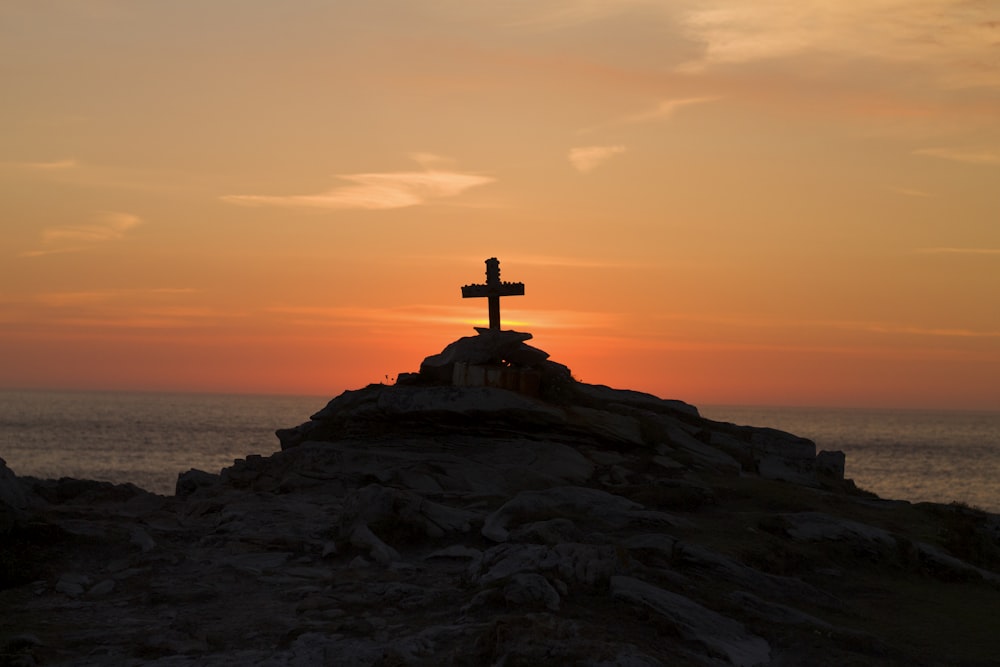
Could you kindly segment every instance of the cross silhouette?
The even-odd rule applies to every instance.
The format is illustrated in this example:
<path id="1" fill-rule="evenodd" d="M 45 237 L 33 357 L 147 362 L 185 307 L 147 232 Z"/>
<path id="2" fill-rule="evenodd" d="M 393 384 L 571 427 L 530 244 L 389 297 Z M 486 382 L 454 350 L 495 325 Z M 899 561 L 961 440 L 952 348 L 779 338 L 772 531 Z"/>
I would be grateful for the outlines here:
<path id="1" fill-rule="evenodd" d="M 486 283 L 462 286 L 462 298 L 488 297 L 489 321 L 489 329 L 494 330 L 500 330 L 500 296 L 524 295 L 524 283 L 500 282 L 499 260 L 494 257 L 486 260 Z"/>

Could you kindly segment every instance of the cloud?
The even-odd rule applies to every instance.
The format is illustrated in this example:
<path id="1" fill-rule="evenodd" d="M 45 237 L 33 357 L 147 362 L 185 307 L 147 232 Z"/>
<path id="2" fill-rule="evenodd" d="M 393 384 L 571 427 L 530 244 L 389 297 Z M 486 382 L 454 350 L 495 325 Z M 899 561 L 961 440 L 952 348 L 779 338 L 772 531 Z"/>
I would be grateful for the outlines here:
<path id="1" fill-rule="evenodd" d="M 744 62 L 790 54 L 807 48 L 810 43 L 810 38 L 814 39 L 818 30 L 802 20 L 803 11 L 781 2 L 765 1 L 751 5 L 722 2 L 710 3 L 688 13 L 682 20 L 689 34 L 707 45 L 702 60 L 686 63 L 679 68 L 683 71 L 696 71 L 710 65 L 723 63 Z"/>
<path id="2" fill-rule="evenodd" d="M 904 196 L 925 198 L 932 196 L 928 193 L 920 190 L 910 188 L 898 187 L 889 187 L 889 190 L 893 192 Z"/>
<path id="3" fill-rule="evenodd" d="M 631 269 L 646 268 L 642 264 L 631 262 L 618 262 L 603 260 L 584 258 L 545 255 L 531 255 L 527 256 L 517 256 L 516 264 L 552 267 L 554 266 L 572 268 L 624 268 Z"/>
<path id="4" fill-rule="evenodd" d="M 627 116 L 622 118 L 617 122 L 628 124 L 654 121 L 666 119 L 672 116 L 676 110 L 682 107 L 710 102 L 720 99 L 718 96 L 706 96 L 704 97 L 699 97 L 665 100 L 660 102 L 655 108 Z"/>
<path id="5" fill-rule="evenodd" d="M 679 109 L 688 106 L 706 103 L 722 99 L 718 96 L 703 96 L 686 98 L 663 100 L 654 107 L 633 113 L 624 115 L 606 122 L 581 130 L 579 134 L 584 134 L 608 127 L 660 121 L 668 119 Z"/>
<path id="6" fill-rule="evenodd" d="M 289 317 L 289 323 L 302 325 L 357 326 L 369 325 L 373 323 L 401 323 L 417 324 L 440 323 L 458 323 L 462 321 L 459 307 L 450 307 L 415 305 L 414 306 L 378 308 L 372 307 L 292 306 L 279 306 L 264 308 L 266 312 L 274 313 Z"/>
<path id="7" fill-rule="evenodd" d="M 410 305 L 393 307 L 339 307 L 317 306 L 285 306 L 265 308 L 265 312 L 280 315 L 283 324 L 300 328 L 310 328 L 315 327 L 342 330 L 347 327 L 368 329 L 387 327 L 415 326 L 424 330 L 434 326 L 463 327 L 472 324 L 485 324 L 485 305 L 482 312 L 467 306 Z M 505 323 L 510 324 L 508 312 L 504 319 Z M 482 321 L 476 319 L 482 314 Z"/>
<path id="8" fill-rule="evenodd" d="M 947 87 L 979 86 L 997 88 L 1000 84 L 995 56 L 997 37 L 995 13 L 990 3 L 964 0 L 866 0 L 862 2 L 832 2 L 824 0 L 706 0 L 688 5 L 677 17 L 688 38 L 704 44 L 702 56 L 679 67 L 679 71 L 692 73 L 714 66 L 795 57 L 806 53 L 895 64 L 916 65 L 926 74 L 920 80 L 940 83 Z"/>
<path id="9" fill-rule="evenodd" d="M 275 206 L 299 208 L 342 209 L 367 209 L 372 210 L 402 208 L 425 204 L 439 199 L 457 196 L 471 188 L 494 182 L 494 178 L 480 175 L 431 168 L 445 159 L 432 154 L 418 153 L 410 156 L 425 166 L 425 171 L 374 173 L 339 175 L 340 179 L 349 183 L 318 194 L 308 195 L 229 195 L 221 197 L 225 201 L 236 204 L 252 206 Z"/>
<path id="10" fill-rule="evenodd" d="M 675 313 L 668 315 L 659 314 L 658 319 L 666 321 L 689 322 L 707 324 L 731 330 L 739 328 L 756 329 L 822 329 L 868 333 L 953 338 L 1000 338 L 1000 330 L 982 330 L 936 327 L 929 327 L 887 322 L 856 320 L 836 320 L 784 319 L 776 317 L 744 316 L 740 315 L 722 316 L 688 313 Z"/>
<path id="11" fill-rule="evenodd" d="M 146 192 L 190 192 L 192 188 L 202 186 L 202 174 L 137 166 L 114 166 L 80 161 L 74 158 L 43 162 L 0 162 L 0 171 L 9 172 L 23 178 L 42 179 L 48 182 L 70 185 L 77 187 L 107 189 L 119 189 Z"/>
<path id="12" fill-rule="evenodd" d="M 62 160 L 48 162 L 20 163 L 21 166 L 27 169 L 45 171 L 65 170 L 75 168 L 79 166 L 77 160 L 73 159 L 64 159 Z"/>
<path id="13" fill-rule="evenodd" d="M 75 337 L 81 329 L 108 329 L 185 328 L 221 325 L 245 317 L 247 312 L 227 306 L 220 308 L 189 303 L 189 296 L 201 292 L 196 288 L 156 287 L 129 287 L 104 289 L 43 292 L 28 296 L 16 305 L 15 321 L 39 324 L 61 336 Z"/>
<path id="14" fill-rule="evenodd" d="M 624 153 L 626 148 L 622 145 L 613 145 L 611 146 L 597 146 L 579 147 L 571 149 L 568 156 L 570 163 L 579 171 L 583 173 L 590 172 L 614 155 Z"/>
<path id="15" fill-rule="evenodd" d="M 1000 248 L 968 248 L 946 247 L 932 247 L 930 248 L 919 248 L 914 250 L 915 253 L 922 254 L 955 254 L 978 255 L 1000 255 Z"/>
<path id="16" fill-rule="evenodd" d="M 891 325 L 872 324 L 860 330 L 881 333 L 936 337 L 959 338 L 1000 338 L 1000 331 L 985 331 L 965 329 L 935 328 Z"/>
<path id="17" fill-rule="evenodd" d="M 159 298 L 165 296 L 184 295 L 196 293 L 200 290 L 192 288 L 116 288 L 113 289 L 49 292 L 40 293 L 33 296 L 33 300 L 46 306 L 57 307 L 88 305 L 140 298 Z"/>
<path id="18" fill-rule="evenodd" d="M 1000 154 L 989 151 L 969 151 L 956 149 L 942 148 L 927 148 L 913 151 L 914 155 L 930 156 L 948 160 L 973 164 L 996 165 L 1000 164 Z"/>
<path id="19" fill-rule="evenodd" d="M 65 254 L 79 252 L 86 249 L 86 247 L 76 246 L 74 247 L 68 247 L 45 249 L 39 249 L 21 252 L 19 256 L 27 258 L 37 257 L 56 254 Z"/>
<path id="20" fill-rule="evenodd" d="M 506 26 L 547 30 L 557 30 L 603 20 L 613 16 L 627 9 L 632 0 L 609 2 L 586 0 L 582 2 L 576 0 L 567 2 L 563 0 L 552 2 L 540 2 L 536 1 L 510 5 L 507 9 L 521 10 L 518 18 L 507 21 Z"/>
<path id="21" fill-rule="evenodd" d="M 190 296 L 201 291 L 195 288 L 179 287 L 128 287 L 122 288 L 80 289 L 73 291 L 51 291 L 18 295 L 13 298 L 0 297 L 0 322 L 16 323 L 15 335 L 41 337 L 51 340 L 72 340 L 97 337 L 102 338 L 112 330 L 139 329 L 172 329 L 222 326 L 244 317 L 248 314 L 228 305 L 218 308 L 191 303 Z"/>
<path id="22" fill-rule="evenodd" d="M 86 249 L 96 243 L 119 240 L 123 238 L 128 231 L 141 224 L 142 220 L 138 216 L 121 212 L 105 212 L 97 215 L 94 222 L 90 224 L 60 226 L 45 229 L 42 233 L 42 243 L 47 246 L 56 246 L 21 253 L 21 257 L 36 257 L 45 255 L 77 252 Z M 62 245 L 69 242 L 74 245 Z"/>
<path id="23" fill-rule="evenodd" d="M 587 257 L 575 257 L 555 255 L 528 255 L 514 254 L 502 263 L 505 268 L 511 265 L 599 269 L 622 269 L 635 270 L 653 268 L 661 268 L 663 264 L 649 264 L 633 261 L 606 260 Z M 421 263 L 436 262 L 445 262 L 463 267 L 474 266 L 483 267 L 483 257 L 478 255 L 420 254 L 409 257 Z M 517 268 L 510 268 L 511 273 Z"/>
<path id="24" fill-rule="evenodd" d="M 436 154 L 427 152 L 414 152 L 407 155 L 414 161 L 426 169 L 431 169 L 436 166 L 439 167 L 447 165 L 449 166 L 454 164 L 454 160 L 450 158 Z"/>
<path id="25" fill-rule="evenodd" d="M 466 303 L 460 306 L 419 305 L 381 308 L 305 306 L 287 306 L 268 308 L 264 310 L 282 316 L 286 324 L 299 327 L 316 326 L 342 328 L 346 326 L 367 327 L 389 324 L 396 326 L 407 324 L 427 326 L 432 325 L 465 326 L 469 325 L 486 326 L 488 322 L 485 304 Z M 526 310 L 513 307 L 505 307 L 503 321 L 506 326 L 532 326 L 537 328 L 562 329 L 613 328 L 619 320 L 615 314 L 567 310 Z"/>
<path id="26" fill-rule="evenodd" d="M 126 213 L 109 212 L 100 215 L 97 223 L 85 225 L 76 225 L 50 228 L 43 231 L 43 242 L 47 243 L 67 240 L 89 242 L 97 242 L 121 239 L 129 229 L 133 228 L 141 223 L 141 219 L 137 216 Z"/>

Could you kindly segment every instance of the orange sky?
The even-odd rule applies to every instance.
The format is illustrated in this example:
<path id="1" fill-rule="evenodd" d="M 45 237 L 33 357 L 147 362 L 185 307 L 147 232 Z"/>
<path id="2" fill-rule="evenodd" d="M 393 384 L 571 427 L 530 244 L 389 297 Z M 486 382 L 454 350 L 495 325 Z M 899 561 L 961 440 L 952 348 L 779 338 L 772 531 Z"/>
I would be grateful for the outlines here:
<path id="1" fill-rule="evenodd" d="M 698 403 L 1000 408 L 1000 4 L 970 0 L 679 0 L 536 0 L 485 4 L 454 0 L 360 2 L 232 0 L 144 3 L 127 0 L 54 0 L 0 3 L 0 388 L 75 388 L 333 394 L 409 370 L 486 319 L 485 302 L 460 299 L 460 285 L 483 280 L 484 258 L 500 256 L 504 279 L 526 282 L 526 295 L 503 301 L 505 325 L 534 333 L 534 342 L 585 381 L 632 388 Z"/>

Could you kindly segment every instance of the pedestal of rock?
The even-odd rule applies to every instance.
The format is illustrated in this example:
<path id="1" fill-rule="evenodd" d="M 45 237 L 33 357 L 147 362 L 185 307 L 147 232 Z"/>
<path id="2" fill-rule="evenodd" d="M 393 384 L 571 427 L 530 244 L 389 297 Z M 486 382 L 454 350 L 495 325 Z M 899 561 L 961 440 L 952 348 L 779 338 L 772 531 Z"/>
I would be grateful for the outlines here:
<path id="1" fill-rule="evenodd" d="M 502 388 L 532 396 L 539 396 L 545 374 L 569 377 L 569 371 L 565 367 L 548 361 L 549 354 L 524 342 L 533 338 L 530 333 L 482 328 L 477 328 L 478 335 L 461 338 L 448 345 L 441 353 L 427 357 L 421 364 L 419 377 L 426 381 L 457 386 Z"/>

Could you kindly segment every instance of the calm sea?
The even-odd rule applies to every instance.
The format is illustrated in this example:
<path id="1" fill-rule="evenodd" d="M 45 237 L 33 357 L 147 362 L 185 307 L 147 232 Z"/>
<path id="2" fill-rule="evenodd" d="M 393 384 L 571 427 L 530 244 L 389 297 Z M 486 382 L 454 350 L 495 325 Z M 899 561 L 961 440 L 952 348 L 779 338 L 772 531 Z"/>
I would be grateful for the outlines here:
<path id="1" fill-rule="evenodd" d="M 215 472 L 248 454 L 269 454 L 280 449 L 273 430 L 297 425 L 324 406 L 329 399 L 321 397 L 14 391 L 0 391 L 0 456 L 16 474 L 50 478 L 65 476 L 132 483 L 156 493 L 172 494 L 178 473 L 194 468 Z M 1000 412 L 986 412 L 701 406 L 701 413 L 710 419 L 777 428 L 814 440 L 819 449 L 843 450 L 847 456 L 847 474 L 860 486 L 885 498 L 941 502 L 959 501 L 1000 513 Z"/>
<path id="2" fill-rule="evenodd" d="M 947 503 L 957 501 L 1000 514 L 1000 412 L 919 410 L 737 407 L 712 406 L 699 409 L 702 415 L 714 420 L 776 428 L 813 440 L 819 450 L 842 450 L 846 455 L 846 475 L 862 488 L 876 493 L 883 498 Z"/>
<path id="3" fill-rule="evenodd" d="M 47 478 L 70 477 L 132 483 L 159 494 L 173 494 L 177 475 L 194 467 L 214 473 L 249 454 L 268 455 L 280 449 L 274 430 L 299 425 L 324 406 L 329 399 L 313 397 L 137 393 L 0 391 L 0 456 L 16 474 Z"/>

